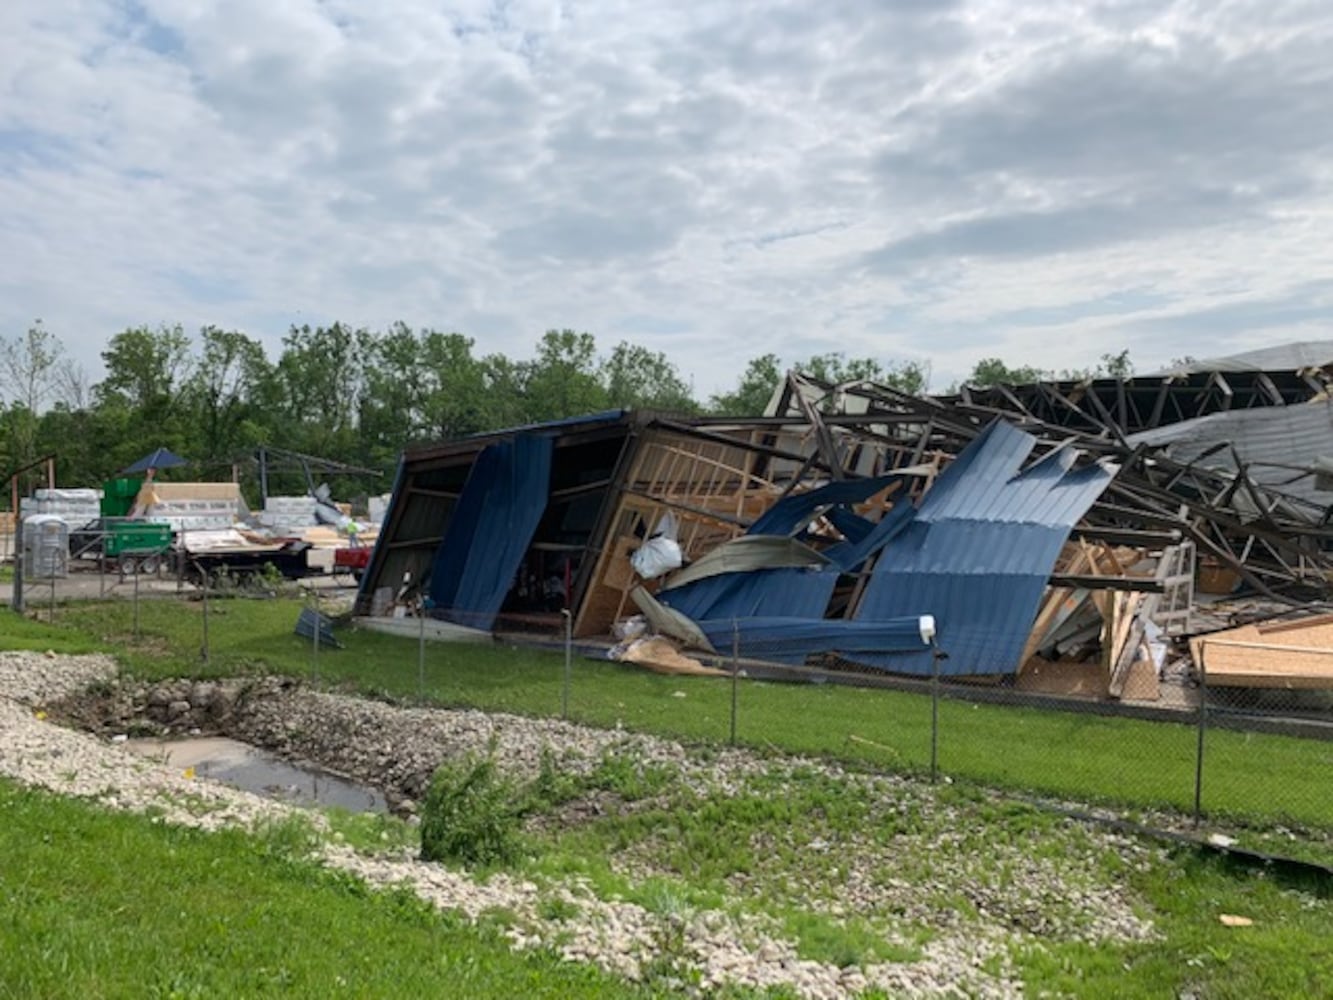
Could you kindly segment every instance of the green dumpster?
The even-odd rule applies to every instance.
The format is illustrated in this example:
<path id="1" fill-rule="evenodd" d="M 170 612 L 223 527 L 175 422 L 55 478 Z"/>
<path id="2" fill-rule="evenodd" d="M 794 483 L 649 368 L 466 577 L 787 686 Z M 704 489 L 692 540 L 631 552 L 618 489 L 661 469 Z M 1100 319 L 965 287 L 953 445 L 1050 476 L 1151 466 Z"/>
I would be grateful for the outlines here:
<path id="1" fill-rule="evenodd" d="M 105 556 L 117 558 L 123 555 L 136 556 L 159 555 L 170 548 L 172 541 L 171 525 L 147 522 L 126 521 L 108 523 L 104 544 Z"/>
<path id="2" fill-rule="evenodd" d="M 103 517 L 124 517 L 130 512 L 144 480 L 137 478 L 118 478 L 103 482 L 103 496 L 100 506 L 100 511 Z"/>

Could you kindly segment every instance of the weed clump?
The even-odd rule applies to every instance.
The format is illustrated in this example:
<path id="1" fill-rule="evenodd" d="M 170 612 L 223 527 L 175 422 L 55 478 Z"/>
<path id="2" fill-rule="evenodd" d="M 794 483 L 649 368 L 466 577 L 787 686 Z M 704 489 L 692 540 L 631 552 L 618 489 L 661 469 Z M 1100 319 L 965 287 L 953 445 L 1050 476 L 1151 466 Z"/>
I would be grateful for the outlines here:
<path id="1" fill-rule="evenodd" d="M 470 754 L 458 761 L 446 762 L 437 769 L 422 804 L 421 817 L 421 855 L 424 860 L 480 866 L 513 862 L 520 854 L 522 821 L 528 809 L 527 798 L 514 782 L 502 775 L 497 767 L 493 747 L 485 757 Z"/>

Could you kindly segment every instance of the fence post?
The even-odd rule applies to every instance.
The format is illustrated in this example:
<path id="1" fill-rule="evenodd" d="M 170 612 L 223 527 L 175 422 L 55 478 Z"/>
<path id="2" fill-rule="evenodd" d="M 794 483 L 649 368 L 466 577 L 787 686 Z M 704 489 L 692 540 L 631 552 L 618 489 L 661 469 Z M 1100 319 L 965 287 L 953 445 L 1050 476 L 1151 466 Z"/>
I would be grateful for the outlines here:
<path id="1" fill-rule="evenodd" d="M 565 627 L 564 646 L 564 672 L 562 686 L 561 709 L 561 719 L 568 719 L 570 692 L 572 677 L 572 614 L 570 608 L 564 608 L 562 612 Z"/>
<path id="2" fill-rule="evenodd" d="M 921 641 L 930 646 L 932 663 L 930 688 L 931 696 L 931 735 L 930 758 L 930 780 L 932 784 L 937 782 L 938 774 L 938 712 L 940 663 L 947 655 L 940 650 L 937 640 L 937 629 L 934 615 L 919 615 L 918 626 Z"/>
<path id="3" fill-rule="evenodd" d="M 317 684 L 319 679 L 318 664 L 320 637 L 320 616 L 317 596 L 313 587 L 309 589 L 311 607 L 313 612 L 312 631 L 312 681 Z"/>
<path id="4" fill-rule="evenodd" d="M 207 570 L 199 566 L 202 584 L 203 618 L 203 640 L 202 655 L 205 666 L 211 665 L 210 638 L 209 630 L 210 624 L 209 581 Z"/>
<path id="5" fill-rule="evenodd" d="M 424 704 L 425 658 L 426 609 L 424 597 L 419 603 L 418 608 L 419 633 L 418 640 L 418 701 Z"/>
<path id="6" fill-rule="evenodd" d="M 733 619 L 732 665 L 731 678 L 730 733 L 730 745 L 735 746 L 737 742 L 738 687 L 740 642 L 739 635 L 739 624 L 737 619 Z"/>
<path id="7" fill-rule="evenodd" d="M 21 541 L 17 541 L 14 556 L 14 573 L 11 605 L 16 614 L 24 613 L 24 561 Z M 16 531 L 22 532 L 22 522 L 18 520 Z"/>
<path id="8" fill-rule="evenodd" d="M 51 595 L 49 611 L 49 620 L 52 624 L 55 622 L 56 606 L 57 577 L 53 574 L 50 581 L 51 589 Z"/>
<path id="9" fill-rule="evenodd" d="M 139 575 L 137 563 L 132 568 L 134 574 L 133 581 L 133 633 L 136 641 L 140 640 L 140 615 L 139 592 Z"/>
<path id="10" fill-rule="evenodd" d="M 1207 696 L 1205 640 L 1200 640 L 1199 659 L 1199 675 L 1200 679 L 1199 696 L 1198 727 L 1194 792 L 1193 823 L 1197 829 L 1201 821 L 1203 764 L 1207 718 Z"/>

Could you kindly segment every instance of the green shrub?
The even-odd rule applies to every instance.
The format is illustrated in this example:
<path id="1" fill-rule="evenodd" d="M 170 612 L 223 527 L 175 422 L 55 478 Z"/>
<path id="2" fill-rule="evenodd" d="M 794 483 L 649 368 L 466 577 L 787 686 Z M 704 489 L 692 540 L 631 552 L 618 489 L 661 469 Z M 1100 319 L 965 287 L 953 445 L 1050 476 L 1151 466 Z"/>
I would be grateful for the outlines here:
<path id="1" fill-rule="evenodd" d="M 484 758 L 469 754 L 461 760 L 446 762 L 436 770 L 422 805 L 421 854 L 423 860 L 460 863 L 474 866 L 506 863 L 517 859 L 521 845 L 521 824 L 527 809 L 528 796 L 497 770 L 493 748 Z"/>

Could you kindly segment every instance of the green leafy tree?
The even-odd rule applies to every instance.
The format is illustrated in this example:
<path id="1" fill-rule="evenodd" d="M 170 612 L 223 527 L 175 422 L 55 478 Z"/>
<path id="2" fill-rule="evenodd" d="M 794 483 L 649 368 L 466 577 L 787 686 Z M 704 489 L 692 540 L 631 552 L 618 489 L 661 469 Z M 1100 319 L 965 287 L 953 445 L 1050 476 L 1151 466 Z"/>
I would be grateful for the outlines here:
<path id="1" fill-rule="evenodd" d="M 526 403 L 526 420 L 531 421 L 558 419 L 605 410 L 610 403 L 598 374 L 596 341 L 592 334 L 564 329 L 547 331 L 538 345 L 535 357 L 527 366 L 523 393 Z"/>
<path id="2" fill-rule="evenodd" d="M 881 381 L 884 374 L 884 367 L 873 358 L 857 358 L 849 359 L 842 352 L 832 352 L 811 356 L 807 361 L 799 366 L 798 370 L 825 382 L 839 384 L 856 381 Z"/>
<path id="3" fill-rule="evenodd" d="M 493 422 L 504 418 L 488 395 L 485 364 L 472 353 L 476 342 L 462 334 L 430 331 L 423 336 L 422 347 L 423 363 L 429 375 L 423 413 L 424 429 L 429 437 L 448 438 L 477 433 L 500 425 Z"/>
<path id="4" fill-rule="evenodd" d="M 1030 366 L 1009 367 L 1000 358 L 985 358 L 978 361 L 965 381 L 968 386 L 983 387 L 1002 385 L 1021 385 L 1039 381 L 1051 377 L 1049 371 Z"/>
<path id="5" fill-rule="evenodd" d="M 516 361 L 501 353 L 486 355 L 480 362 L 481 375 L 486 401 L 484 429 L 489 430 L 526 424 L 533 420 L 527 401 L 527 387 L 530 368 L 530 363 Z"/>
<path id="6" fill-rule="evenodd" d="M 261 388 L 272 377 L 272 367 L 261 344 L 243 333 L 209 326 L 201 329 L 200 338 L 202 348 L 196 369 L 185 390 L 192 403 L 191 452 L 198 459 L 226 461 L 260 443 L 266 435 L 258 399 Z"/>
<path id="7" fill-rule="evenodd" d="M 677 367 L 663 354 L 622 340 L 601 364 L 599 373 L 609 404 L 614 407 L 659 409 L 683 413 L 697 413 L 698 406 L 689 387 L 681 377 Z"/>
<path id="8" fill-rule="evenodd" d="M 13 404 L 5 421 L 6 438 L 10 445 L 9 466 L 23 465 L 37 458 L 38 416 L 53 392 L 64 345 L 37 319 L 22 336 L 0 342 L 0 370 L 5 376 L 5 384 Z"/>
<path id="9" fill-rule="evenodd" d="M 189 434 L 188 396 L 183 390 L 192 375 L 195 360 L 190 339 L 179 324 L 170 326 L 130 328 L 112 337 L 102 355 L 107 376 L 92 389 L 99 416 L 99 426 L 114 434 L 105 442 L 107 472 L 114 471 L 160 445 L 183 451 Z"/>
<path id="10" fill-rule="evenodd" d="M 925 391 L 929 380 L 929 366 L 913 361 L 891 362 L 883 364 L 872 358 L 858 358 L 848 359 L 840 351 L 813 356 L 799 369 L 821 380 L 835 385 L 859 381 L 866 381 L 889 387 L 908 394 L 919 395 Z"/>
<path id="11" fill-rule="evenodd" d="M 146 327 L 131 328 L 113 336 L 102 356 L 107 375 L 95 389 L 98 398 L 103 402 L 116 398 L 128 405 L 153 409 L 170 405 L 173 397 L 190 375 L 193 367 L 191 340 L 179 324 L 153 329 Z"/>
<path id="12" fill-rule="evenodd" d="M 371 336 L 368 331 L 360 330 L 336 322 L 327 327 L 293 326 L 284 337 L 282 350 L 275 372 L 288 414 L 302 420 L 321 423 L 334 433 L 354 426 L 362 384 L 362 363 L 371 352 L 367 349 Z"/>
<path id="13" fill-rule="evenodd" d="M 400 445 L 420 440 L 426 436 L 424 404 L 429 388 L 427 382 L 434 374 L 423 358 L 423 344 L 415 330 L 400 322 L 381 335 L 366 337 L 362 367 L 363 388 L 358 423 L 362 440 L 376 453 L 387 453 L 391 441 L 396 439 Z"/>
<path id="14" fill-rule="evenodd" d="M 1083 381 L 1107 377 L 1130 378 L 1133 373 L 1133 365 L 1129 357 L 1129 351 L 1125 349 L 1116 354 L 1104 353 L 1096 366 L 1090 368 L 1061 370 L 1059 378 L 1064 381 Z"/>
<path id="15" fill-rule="evenodd" d="M 1117 353 L 1106 353 L 1102 355 L 1098 368 L 1100 373 L 1110 377 L 1127 378 L 1132 377 L 1134 373 L 1134 365 L 1130 358 L 1130 353 L 1128 349 L 1124 349 Z"/>
<path id="16" fill-rule="evenodd" d="M 54 389 L 59 365 L 64 353 L 64 347 L 60 340 L 45 327 L 39 318 L 20 336 L 0 342 L 0 370 L 5 374 L 11 400 L 22 404 L 34 414 L 39 413 Z"/>
<path id="17" fill-rule="evenodd" d="M 762 415 L 783 377 L 779 358 L 776 354 L 768 353 L 750 360 L 735 389 L 730 392 L 712 395 L 708 408 L 716 414 L 730 416 L 751 416 Z"/>

